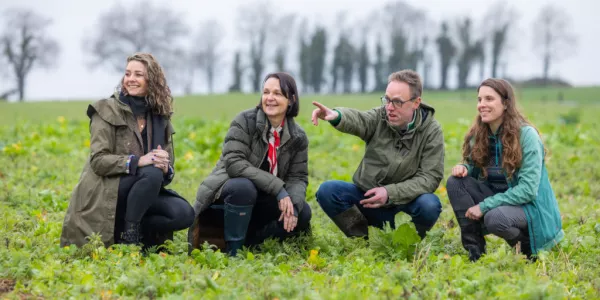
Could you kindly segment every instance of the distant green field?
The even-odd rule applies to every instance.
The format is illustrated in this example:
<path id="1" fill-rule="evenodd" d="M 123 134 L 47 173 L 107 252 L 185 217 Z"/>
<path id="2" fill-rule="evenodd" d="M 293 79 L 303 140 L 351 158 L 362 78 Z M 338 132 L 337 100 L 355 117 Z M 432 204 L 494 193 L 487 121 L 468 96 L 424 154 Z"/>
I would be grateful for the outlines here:
<path id="1" fill-rule="evenodd" d="M 550 179 L 560 207 L 565 239 L 550 251 L 542 251 L 537 262 L 529 262 L 497 237 L 487 236 L 487 254 L 475 263 L 470 263 L 460 241 L 460 233 L 444 187 L 452 166 L 459 161 L 463 138 L 476 113 L 476 91 L 452 92 L 425 92 L 424 100 L 436 108 L 436 117 L 443 126 L 445 145 L 445 176 L 436 192 L 442 203 L 443 213 L 426 238 L 419 242 L 401 245 L 407 231 L 383 231 L 370 227 L 369 240 L 346 238 L 315 201 L 315 193 L 322 182 L 332 179 L 350 181 L 364 151 L 364 143 L 358 138 L 340 133 L 326 122 L 315 128 L 310 122 L 311 101 L 318 100 L 329 106 L 343 106 L 366 109 L 380 105 L 378 94 L 313 96 L 301 97 L 301 114 L 297 121 L 305 130 L 309 139 L 309 181 L 306 198 L 312 209 L 312 235 L 280 243 L 270 240 L 257 248 L 244 249 L 238 257 L 232 258 L 211 249 L 196 250 L 188 256 L 185 230 L 177 232 L 173 242 L 155 252 L 141 256 L 138 247 L 117 245 L 106 248 L 95 240 L 82 248 L 58 246 L 62 224 L 72 191 L 89 154 L 89 125 L 85 112 L 90 101 L 62 102 L 0 103 L 0 299 L 157 299 L 556 299 L 600 299 L 600 163 L 600 128 L 597 120 L 600 113 L 600 87 L 568 89 L 529 89 L 518 92 L 525 114 L 540 130 L 549 155 L 546 159 Z M 219 157 L 224 136 L 234 114 L 258 104 L 258 95 L 229 95 L 180 97 L 176 99 L 174 116 L 176 177 L 170 186 L 193 204 L 198 186 L 211 171 Z"/>
<path id="2" fill-rule="evenodd" d="M 559 112 L 554 106 L 559 105 L 563 110 L 585 105 L 600 105 L 600 87 L 586 87 L 582 88 L 534 88 L 519 90 L 518 95 L 521 104 L 532 114 L 542 114 Z M 251 94 L 226 94 L 222 95 L 193 96 L 179 97 L 175 99 L 175 117 L 182 117 L 199 118 L 207 120 L 224 119 L 232 118 L 237 112 L 257 104 L 260 96 Z M 0 103 L 0 125 L 5 125 L 20 121 L 25 121 L 29 122 L 55 120 L 58 116 L 62 116 L 68 120 L 81 120 L 86 118 L 85 113 L 87 105 L 95 100 L 85 101 L 60 101 L 46 102 Z M 475 110 L 475 103 L 477 95 L 476 90 L 466 90 L 462 91 L 425 91 L 423 97 L 424 101 L 434 106 L 438 110 L 440 118 L 450 120 L 455 116 L 471 116 Z M 346 95 L 315 95 L 301 96 L 301 114 L 306 115 L 313 109 L 310 101 L 320 101 L 328 105 L 337 106 L 346 106 L 364 109 L 379 105 L 381 94 L 350 94 Z M 563 98 L 562 105 L 558 100 Z"/>

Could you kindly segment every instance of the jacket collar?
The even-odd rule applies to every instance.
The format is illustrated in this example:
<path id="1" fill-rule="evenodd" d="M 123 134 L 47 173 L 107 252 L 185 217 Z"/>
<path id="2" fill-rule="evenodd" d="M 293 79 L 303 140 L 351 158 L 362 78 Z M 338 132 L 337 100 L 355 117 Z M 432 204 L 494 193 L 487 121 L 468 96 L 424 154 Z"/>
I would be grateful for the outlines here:
<path id="1" fill-rule="evenodd" d="M 124 124 L 122 125 L 127 125 L 135 134 L 139 143 L 139 144 L 143 146 L 143 140 L 132 111 L 130 107 L 126 104 L 120 100 L 119 94 L 116 90 L 112 96 L 112 97 L 116 106 L 124 113 L 120 115 Z"/>
<path id="2" fill-rule="evenodd" d="M 264 142 L 268 143 L 267 135 L 270 127 L 270 124 L 268 118 L 262 109 L 257 108 L 256 126 Z M 280 147 L 282 147 L 285 143 L 291 139 L 295 129 L 295 123 L 292 117 L 286 117 L 282 133 Z"/>

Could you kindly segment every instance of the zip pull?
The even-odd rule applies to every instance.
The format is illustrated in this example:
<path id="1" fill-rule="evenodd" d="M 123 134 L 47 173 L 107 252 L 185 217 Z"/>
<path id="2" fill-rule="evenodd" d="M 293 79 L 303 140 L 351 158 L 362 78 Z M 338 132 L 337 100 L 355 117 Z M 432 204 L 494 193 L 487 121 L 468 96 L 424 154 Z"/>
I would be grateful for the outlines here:
<path id="1" fill-rule="evenodd" d="M 498 165 L 499 161 L 499 150 L 500 152 L 499 144 L 496 138 L 495 144 L 496 148 L 495 155 L 496 166 L 500 166 Z"/>

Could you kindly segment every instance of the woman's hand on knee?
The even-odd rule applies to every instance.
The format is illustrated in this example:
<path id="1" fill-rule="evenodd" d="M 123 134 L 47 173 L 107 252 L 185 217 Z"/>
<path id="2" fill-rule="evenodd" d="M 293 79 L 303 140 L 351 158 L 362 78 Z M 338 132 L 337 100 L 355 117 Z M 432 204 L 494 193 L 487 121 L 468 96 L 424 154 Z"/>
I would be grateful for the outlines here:
<path id="1" fill-rule="evenodd" d="M 150 152 L 140 157 L 140 158 L 138 161 L 138 167 L 142 167 L 154 164 L 154 158 L 152 153 Z"/>
<path id="2" fill-rule="evenodd" d="M 154 155 L 154 156 L 159 158 L 168 160 L 169 158 L 169 154 L 167 151 L 163 150 L 161 146 L 159 144 L 157 148 L 158 149 L 153 149 L 152 152 Z"/>
<path id="3" fill-rule="evenodd" d="M 457 165 L 453 167 L 452 172 L 452 176 L 459 177 L 465 177 L 468 175 L 468 171 L 466 167 L 463 165 Z"/>
<path id="4" fill-rule="evenodd" d="M 288 196 L 280 200 L 278 204 L 279 208 L 282 213 L 279 220 L 281 221 L 284 217 L 288 216 L 293 216 L 294 214 L 294 207 L 290 197 Z"/>
<path id="5" fill-rule="evenodd" d="M 481 211 L 479 204 L 477 204 L 477 205 L 470 207 L 465 214 L 465 218 L 466 217 L 472 220 L 479 220 L 483 217 L 483 213 Z"/>
<path id="6" fill-rule="evenodd" d="M 298 220 L 298 219 L 296 216 L 292 215 L 293 216 L 289 216 L 285 215 L 283 219 L 284 230 L 285 230 L 288 232 L 290 232 L 294 230 L 297 224 Z"/>

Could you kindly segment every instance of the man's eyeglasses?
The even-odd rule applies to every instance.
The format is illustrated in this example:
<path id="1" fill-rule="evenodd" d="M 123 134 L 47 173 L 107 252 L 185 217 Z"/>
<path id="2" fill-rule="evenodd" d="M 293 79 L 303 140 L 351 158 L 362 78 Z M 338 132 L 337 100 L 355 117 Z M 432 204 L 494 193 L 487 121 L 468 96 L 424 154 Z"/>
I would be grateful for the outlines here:
<path id="1" fill-rule="evenodd" d="M 383 105 L 386 106 L 390 103 L 392 103 L 395 108 L 401 108 L 403 104 L 407 102 L 410 102 L 415 99 L 413 98 L 404 101 L 400 100 L 391 100 L 386 97 L 387 96 L 382 96 L 381 100 Z"/>

